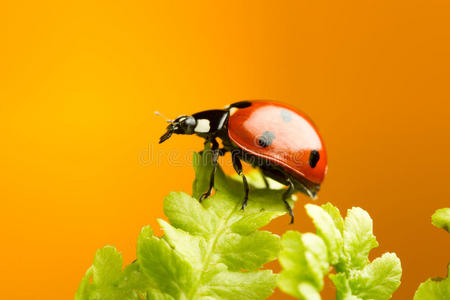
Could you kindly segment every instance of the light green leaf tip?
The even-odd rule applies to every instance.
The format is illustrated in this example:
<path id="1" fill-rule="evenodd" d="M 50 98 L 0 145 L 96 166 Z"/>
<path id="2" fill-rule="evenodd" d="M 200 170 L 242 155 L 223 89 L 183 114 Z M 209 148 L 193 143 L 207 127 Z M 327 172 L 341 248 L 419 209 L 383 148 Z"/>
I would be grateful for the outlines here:
<path id="1" fill-rule="evenodd" d="M 344 222 L 339 210 L 339 209 L 330 203 L 329 202 L 321 206 L 323 210 L 324 209 L 332 219 L 333 220 L 336 227 L 342 235 L 344 228 Z"/>
<path id="2" fill-rule="evenodd" d="M 146 279 L 139 271 L 139 266 L 135 263 L 130 264 L 122 273 L 122 255 L 113 247 L 107 246 L 97 251 L 93 264 L 86 273 L 75 295 L 75 300 L 107 299 L 112 300 L 130 300 L 134 299 L 138 300 L 145 295 L 145 291 L 148 284 Z"/>
<path id="3" fill-rule="evenodd" d="M 283 269 L 278 278 L 278 285 L 282 291 L 297 298 L 306 300 L 313 299 L 320 299 L 319 293 L 323 288 L 324 282 L 323 277 L 328 271 L 329 267 L 327 249 L 325 243 L 319 236 L 309 233 L 304 234 L 294 231 L 287 231 L 282 238 L 282 249 L 279 256 L 280 263 Z"/>
<path id="4" fill-rule="evenodd" d="M 321 298 L 320 294 L 317 290 L 315 286 L 307 282 L 303 282 L 298 285 L 298 289 L 300 296 L 302 299 L 313 300 L 320 300 Z"/>
<path id="5" fill-rule="evenodd" d="M 353 295 L 360 297 L 362 299 L 370 299 L 385 300 L 390 299 L 392 294 L 399 286 L 402 273 L 401 264 L 397 256 L 393 253 L 384 253 L 381 257 L 377 258 L 367 265 L 361 270 L 351 270 L 349 273 L 349 285 Z"/>
<path id="6" fill-rule="evenodd" d="M 373 233 L 373 225 L 372 220 L 367 212 L 360 208 L 356 207 L 348 210 L 344 223 L 344 250 L 347 256 L 347 263 L 350 268 L 362 268 L 369 263 L 368 255 L 372 249 L 378 247 L 378 243 Z"/>
<path id="7" fill-rule="evenodd" d="M 437 227 L 445 230 L 450 233 L 450 208 L 442 208 L 442 209 L 435 210 L 437 211 L 432 215 L 432 224 Z"/>
<path id="8" fill-rule="evenodd" d="M 308 214 L 312 219 L 317 231 L 317 233 L 324 241 L 327 247 L 328 251 L 328 256 L 331 264 L 336 265 L 339 261 L 342 256 L 343 246 L 343 240 L 341 231 L 337 227 L 333 217 L 336 218 L 337 216 L 332 216 L 323 208 L 317 205 L 307 204 L 305 207 Z"/>

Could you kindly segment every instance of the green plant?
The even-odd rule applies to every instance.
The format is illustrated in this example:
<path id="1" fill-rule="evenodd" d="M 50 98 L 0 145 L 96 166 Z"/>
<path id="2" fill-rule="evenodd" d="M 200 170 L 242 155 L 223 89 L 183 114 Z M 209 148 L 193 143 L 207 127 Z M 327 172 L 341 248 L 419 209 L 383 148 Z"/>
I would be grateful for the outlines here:
<path id="1" fill-rule="evenodd" d="M 124 268 L 121 254 L 113 247 L 108 246 L 97 251 L 93 264 L 87 271 L 75 295 L 75 300 L 194 299 L 264 299 L 271 295 L 277 284 L 285 292 L 302 299 L 320 299 L 319 291 L 323 288 L 323 277 L 334 267 L 336 274 L 329 274 L 337 288 L 337 299 L 388 299 L 400 283 L 401 269 L 399 259 L 393 254 L 386 254 L 370 263 L 368 259 L 369 251 L 378 245 L 372 233 L 372 221 L 367 213 L 359 208 L 352 208 L 344 221 L 336 207 L 330 204 L 319 206 L 308 204 L 306 208 L 317 229 L 317 234 L 309 233 L 302 234 L 292 231 L 285 233 L 282 238 L 267 231 L 258 230 L 273 219 L 286 213 L 284 203 L 280 201 L 283 190 L 273 189 L 277 185 L 271 181 L 271 189 L 265 188 L 263 179 L 258 172 L 250 173 L 248 177 L 252 189 L 248 207 L 242 212 L 243 186 L 239 177 L 233 178 L 225 176 L 221 169 L 216 170 L 215 195 L 200 204 L 197 199 L 206 190 L 211 170 L 210 156 L 206 150 L 203 155 L 195 154 L 193 160 L 196 176 L 193 186 L 193 197 L 181 192 L 171 193 L 165 199 L 164 210 L 169 222 L 158 220 L 165 235 L 157 238 L 150 227 L 144 227 L 139 235 L 136 261 Z M 264 264 L 277 258 L 279 254 L 283 270 L 279 275 L 263 268 Z"/>
<path id="2" fill-rule="evenodd" d="M 165 234 L 161 238 L 153 235 L 153 231 L 148 227 L 143 228 L 138 239 L 137 260 L 122 271 L 122 257 L 113 247 L 106 247 L 98 251 L 94 259 L 93 266 L 89 268 L 74 298 L 78 300 L 93 299 L 243 299 L 265 299 L 272 293 L 276 283 L 276 275 L 270 270 L 260 270 L 264 264 L 277 258 L 280 247 L 280 237 L 271 233 L 257 229 L 267 224 L 274 218 L 285 214 L 285 205 L 280 200 L 282 191 L 260 188 L 262 179 L 254 175 L 249 182 L 253 183 L 250 202 L 245 211 L 240 210 L 243 197 L 243 186 L 241 182 L 225 176 L 219 168 L 216 174 L 216 193 L 201 204 L 194 198 L 182 192 L 172 193 L 165 198 L 164 211 L 170 222 L 158 220 Z M 196 198 L 207 189 L 208 179 L 212 168 L 206 151 L 204 155 L 194 154 L 194 166 L 196 173 L 196 179 L 193 186 L 193 193 Z"/>
<path id="3" fill-rule="evenodd" d="M 442 209 L 435 210 L 437 211 L 432 215 L 432 224 L 437 227 L 445 230 L 450 233 L 450 208 L 442 208 Z"/>
<path id="4" fill-rule="evenodd" d="M 421 284 L 415 294 L 414 300 L 446 300 L 450 299 L 450 262 L 447 266 L 448 271 L 446 279 L 441 277 L 429 279 Z M 432 219 L 432 224 L 437 227 L 449 231 L 450 225 L 450 208 L 443 208 L 438 210 L 433 214 Z"/>
<path id="5" fill-rule="evenodd" d="M 311 300 L 320 299 L 320 293 L 324 285 L 324 277 L 327 273 L 335 285 L 337 290 L 336 300 L 374 299 L 378 300 L 389 299 L 399 285 L 402 271 L 400 261 L 394 253 L 386 253 L 382 256 L 370 262 L 368 258 L 369 252 L 378 245 L 375 237 L 372 232 L 372 221 L 368 213 L 359 208 L 353 208 L 349 210 L 345 219 L 342 218 L 338 209 L 329 203 L 321 206 L 309 204 L 305 206 L 308 214 L 312 219 L 318 234 L 307 233 L 303 234 L 293 231 L 286 232 L 282 238 L 282 250 L 279 257 L 283 270 L 278 279 L 278 285 L 281 290 L 299 299 Z M 336 273 L 329 273 L 331 265 Z"/>

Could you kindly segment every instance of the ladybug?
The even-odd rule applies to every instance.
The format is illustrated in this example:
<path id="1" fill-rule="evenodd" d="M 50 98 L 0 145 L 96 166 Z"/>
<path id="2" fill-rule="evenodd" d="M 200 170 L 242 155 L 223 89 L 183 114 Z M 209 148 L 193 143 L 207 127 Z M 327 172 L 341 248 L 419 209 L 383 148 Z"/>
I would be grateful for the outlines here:
<path id="1" fill-rule="evenodd" d="M 236 172 L 242 177 L 244 186 L 244 198 L 242 209 L 246 208 L 249 192 L 249 187 L 245 176 L 242 170 L 242 160 L 261 170 L 267 186 L 267 176 L 287 186 L 282 198 L 291 217 L 291 224 L 294 220 L 294 214 L 287 200 L 294 192 L 299 191 L 315 199 L 327 170 L 327 157 L 323 142 L 316 128 L 312 122 L 306 115 L 294 108 L 284 104 L 266 101 L 242 101 L 229 105 L 224 109 L 210 110 L 199 112 L 192 115 L 183 115 L 173 120 L 168 120 L 169 124 L 166 133 L 160 137 L 159 144 L 165 141 L 175 134 L 196 135 L 203 138 L 211 145 L 213 169 L 211 174 L 209 188 L 200 198 L 200 202 L 211 195 L 214 184 L 214 176 L 219 155 L 223 155 L 227 152 L 231 152 L 233 166 Z M 218 138 L 222 141 L 223 148 L 219 148 Z"/>

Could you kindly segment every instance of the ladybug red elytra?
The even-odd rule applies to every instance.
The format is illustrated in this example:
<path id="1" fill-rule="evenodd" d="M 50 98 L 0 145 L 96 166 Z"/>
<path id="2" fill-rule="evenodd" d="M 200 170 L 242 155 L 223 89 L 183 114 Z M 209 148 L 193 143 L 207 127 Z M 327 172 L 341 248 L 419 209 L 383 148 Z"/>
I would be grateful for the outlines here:
<path id="1" fill-rule="evenodd" d="M 183 115 L 170 122 L 165 134 L 161 136 L 159 143 L 165 142 L 172 134 L 195 134 L 203 138 L 211 144 L 213 170 L 210 179 L 209 189 L 200 197 L 200 201 L 210 196 L 214 185 L 214 176 L 219 156 L 227 152 L 231 152 L 233 167 L 243 180 L 245 193 L 242 209 L 247 205 L 249 190 L 246 178 L 242 171 L 242 160 L 261 170 L 263 175 L 288 186 L 282 198 L 291 217 L 291 223 L 293 223 L 294 217 L 291 207 L 286 200 L 296 191 L 302 192 L 314 199 L 327 171 L 327 158 L 322 139 L 314 125 L 305 114 L 287 105 L 279 103 L 266 101 L 242 101 L 229 105 L 224 109 L 201 111 L 190 116 Z M 222 140 L 223 148 L 219 148 L 218 139 Z"/>

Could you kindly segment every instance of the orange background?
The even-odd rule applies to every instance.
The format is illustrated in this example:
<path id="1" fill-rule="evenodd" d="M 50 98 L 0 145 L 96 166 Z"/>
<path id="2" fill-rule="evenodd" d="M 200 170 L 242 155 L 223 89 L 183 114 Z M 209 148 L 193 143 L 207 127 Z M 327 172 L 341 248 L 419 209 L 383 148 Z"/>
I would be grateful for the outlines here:
<path id="1" fill-rule="evenodd" d="M 202 148 L 199 138 L 178 136 L 161 145 L 156 144 L 166 124 L 152 113 L 156 109 L 170 117 L 222 106 L 236 100 L 261 98 L 279 100 L 293 105 L 308 113 L 320 128 L 329 154 L 329 172 L 319 197 L 320 202 L 331 201 L 344 211 L 354 205 L 368 210 L 374 220 L 374 229 L 381 246 L 373 252 L 375 257 L 386 251 L 395 251 L 403 261 L 403 283 L 393 299 L 411 299 L 418 283 L 432 276 L 445 275 L 445 266 L 449 260 L 450 238 L 446 233 L 431 226 L 429 218 L 435 209 L 449 205 L 450 87 L 450 6 L 447 0 L 369 1 L 300 1 L 103 1 L 9 1 L 1 3 L 0 92 L 1 163 L 0 184 L 1 209 L 0 216 L 0 280 L 2 299 L 71 299 L 97 248 L 110 243 L 123 252 L 126 264 L 134 259 L 137 236 L 141 227 L 148 224 L 157 229 L 156 217 L 162 217 L 163 197 L 171 190 L 191 191 L 194 170 L 184 160 L 186 152 Z M 299 203 L 295 210 L 298 217 L 295 226 L 288 226 L 287 215 L 273 222 L 270 229 L 280 233 L 288 229 L 312 230 L 311 224 Z M 145 158 L 149 149 L 162 157 L 151 161 Z M 330 299 L 333 291 L 328 287 L 324 299 Z M 272 299 L 288 299 L 278 292 Z"/>

